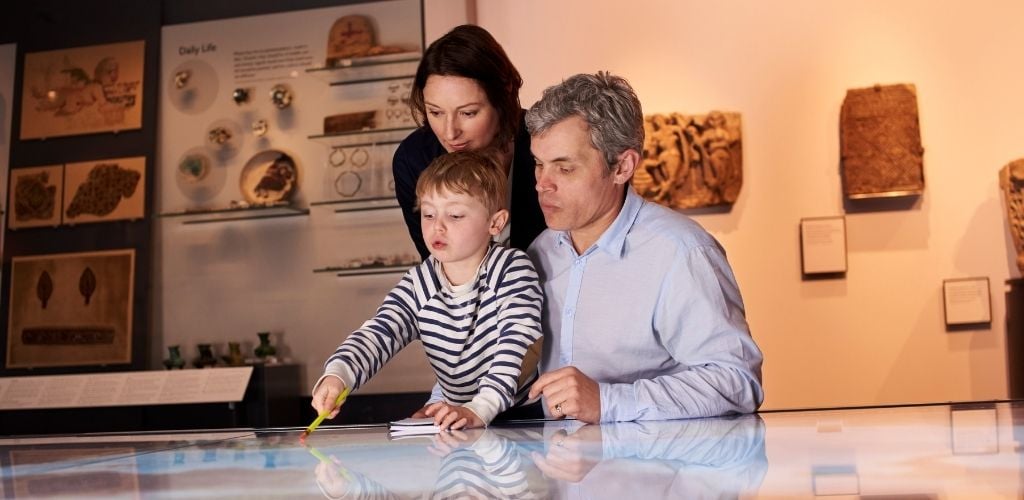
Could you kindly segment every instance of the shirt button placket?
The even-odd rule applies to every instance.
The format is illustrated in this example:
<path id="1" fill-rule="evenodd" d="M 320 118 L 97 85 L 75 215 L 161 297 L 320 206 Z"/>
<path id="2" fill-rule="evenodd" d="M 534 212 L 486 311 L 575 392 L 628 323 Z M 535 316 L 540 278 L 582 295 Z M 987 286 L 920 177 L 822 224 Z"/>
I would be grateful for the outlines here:
<path id="1" fill-rule="evenodd" d="M 563 334 L 561 337 L 560 355 L 559 362 L 561 366 L 567 366 L 573 363 L 573 351 L 575 327 L 575 313 L 580 294 L 584 268 L 585 268 L 586 257 L 579 257 L 574 260 L 570 276 L 569 285 L 567 291 L 565 305 L 563 311 Z"/>

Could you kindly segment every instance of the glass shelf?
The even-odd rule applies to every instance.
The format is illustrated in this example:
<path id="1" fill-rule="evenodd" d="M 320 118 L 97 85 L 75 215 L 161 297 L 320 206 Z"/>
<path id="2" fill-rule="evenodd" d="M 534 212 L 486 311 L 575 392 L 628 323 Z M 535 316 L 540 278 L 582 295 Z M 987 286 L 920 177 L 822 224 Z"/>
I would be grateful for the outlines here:
<path id="1" fill-rule="evenodd" d="M 339 205 L 333 212 L 338 213 L 368 211 L 400 208 L 396 200 L 392 195 L 387 197 L 378 197 L 355 199 L 333 200 L 327 200 L 311 202 L 310 206 L 316 206 Z"/>
<path id="2" fill-rule="evenodd" d="M 370 146 L 380 144 L 391 144 L 398 143 L 405 139 L 417 127 L 402 127 L 398 128 L 392 128 L 361 130 L 308 136 L 308 139 L 315 140 L 325 140 L 330 142 L 332 146 L 341 147 Z"/>
<path id="3" fill-rule="evenodd" d="M 421 52 L 404 52 L 400 53 L 340 60 L 339 64 L 329 67 L 308 68 L 306 72 L 332 85 L 343 85 L 397 79 L 411 78 L 415 75 L 421 56 Z"/>
<path id="4" fill-rule="evenodd" d="M 310 213 L 310 209 L 292 206 L 260 206 L 247 208 L 232 208 L 201 210 L 189 210 L 178 212 L 163 213 L 159 216 L 169 218 L 178 217 L 187 218 L 181 224 L 200 224 L 232 221 L 304 216 Z"/>

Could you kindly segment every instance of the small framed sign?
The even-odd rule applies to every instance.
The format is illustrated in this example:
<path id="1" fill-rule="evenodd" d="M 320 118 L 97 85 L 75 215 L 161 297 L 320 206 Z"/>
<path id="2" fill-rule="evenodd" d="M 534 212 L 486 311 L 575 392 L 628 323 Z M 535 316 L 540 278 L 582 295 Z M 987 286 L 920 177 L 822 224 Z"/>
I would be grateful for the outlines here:
<path id="1" fill-rule="evenodd" d="M 988 277 L 974 277 L 970 278 L 948 279 L 943 281 L 943 291 L 945 322 L 947 326 L 990 324 L 991 319 L 990 285 Z"/>
<path id="2" fill-rule="evenodd" d="M 802 218 L 800 222 L 801 257 L 803 275 L 828 274 L 841 274 L 847 272 L 847 253 L 845 217 L 841 216 L 828 217 Z"/>

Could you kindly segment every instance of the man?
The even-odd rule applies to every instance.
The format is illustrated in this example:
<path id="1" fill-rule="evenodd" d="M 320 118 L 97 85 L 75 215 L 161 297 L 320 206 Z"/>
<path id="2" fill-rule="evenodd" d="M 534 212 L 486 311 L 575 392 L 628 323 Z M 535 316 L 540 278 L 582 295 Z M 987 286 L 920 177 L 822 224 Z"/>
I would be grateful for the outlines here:
<path id="1" fill-rule="evenodd" d="M 542 320 L 547 337 L 541 364 L 542 375 L 531 389 L 530 398 L 543 394 L 545 412 L 557 418 L 572 417 L 587 423 L 701 417 L 755 411 L 763 400 L 760 370 L 763 356 L 749 333 L 739 290 L 722 248 L 712 236 L 688 217 L 656 204 L 645 202 L 628 184 L 640 160 L 644 137 L 643 118 L 639 99 L 623 78 L 602 73 L 576 75 L 546 90 L 526 116 L 536 163 L 537 192 L 548 229 L 529 248 L 544 287 L 545 299 Z"/>

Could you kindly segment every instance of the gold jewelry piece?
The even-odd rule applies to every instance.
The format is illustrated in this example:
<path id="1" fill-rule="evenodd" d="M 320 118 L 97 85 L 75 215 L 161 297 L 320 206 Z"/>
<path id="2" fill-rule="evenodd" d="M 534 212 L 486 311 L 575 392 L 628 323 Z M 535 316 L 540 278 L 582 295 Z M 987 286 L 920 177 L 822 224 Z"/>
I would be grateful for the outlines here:
<path id="1" fill-rule="evenodd" d="M 366 165 L 369 159 L 369 154 L 364 148 L 358 148 L 350 154 L 350 159 L 354 167 L 362 167 Z"/>
<path id="2" fill-rule="evenodd" d="M 334 147 L 328 158 L 329 164 L 337 168 L 345 164 L 346 158 L 345 152 L 343 148 L 339 147 Z"/>

